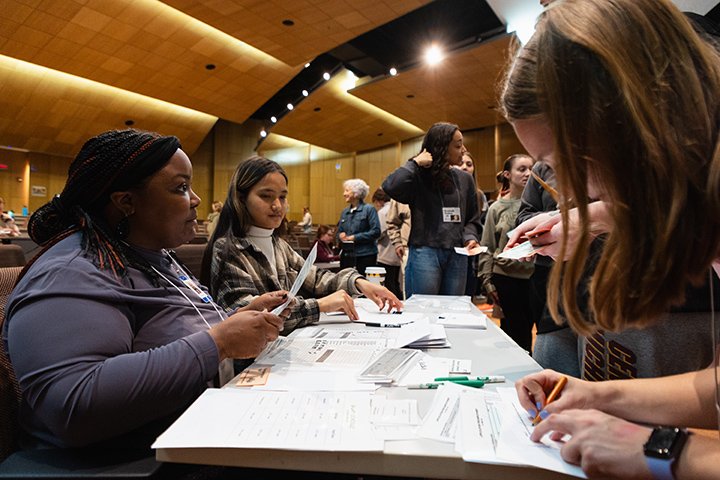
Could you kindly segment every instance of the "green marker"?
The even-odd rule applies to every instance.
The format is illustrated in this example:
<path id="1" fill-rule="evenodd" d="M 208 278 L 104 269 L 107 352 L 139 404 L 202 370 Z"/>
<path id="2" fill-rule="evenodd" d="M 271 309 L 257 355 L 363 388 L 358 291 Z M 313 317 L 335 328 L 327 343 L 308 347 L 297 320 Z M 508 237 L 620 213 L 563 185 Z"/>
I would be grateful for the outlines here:
<path id="1" fill-rule="evenodd" d="M 453 382 L 469 380 L 474 380 L 481 381 L 485 383 L 502 383 L 506 381 L 505 376 L 496 376 L 474 377 L 470 378 L 467 376 L 453 376 L 449 377 L 438 377 L 433 380 L 437 382 L 448 381 Z"/>
<path id="2" fill-rule="evenodd" d="M 484 382 L 480 380 L 456 380 L 449 383 L 476 388 L 480 388 L 484 386 Z M 407 389 L 436 389 L 445 382 L 435 382 L 431 383 L 427 383 L 407 385 Z"/>

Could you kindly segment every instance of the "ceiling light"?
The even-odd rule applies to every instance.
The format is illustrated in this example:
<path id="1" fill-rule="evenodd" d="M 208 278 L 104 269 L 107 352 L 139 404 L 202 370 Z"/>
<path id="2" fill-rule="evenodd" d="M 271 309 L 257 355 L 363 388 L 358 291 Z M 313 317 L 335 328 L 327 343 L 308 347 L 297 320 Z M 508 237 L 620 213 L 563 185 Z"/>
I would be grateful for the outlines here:
<path id="1" fill-rule="evenodd" d="M 287 109 L 289 110 L 293 110 L 294 107 L 292 103 L 288 103 L 287 105 Z"/>
<path id="2" fill-rule="evenodd" d="M 431 65 L 435 65 L 439 63 L 443 58 L 443 53 L 437 45 L 431 45 L 426 51 L 425 56 L 425 60 L 427 64 Z"/>
<path id="3" fill-rule="evenodd" d="M 276 123 L 277 122 L 277 118 L 275 116 L 271 116 L 270 120 L 271 120 L 272 123 Z"/>
<path id="4" fill-rule="evenodd" d="M 310 65 L 309 61 L 308 64 L 307 62 L 304 66 L 304 68 L 308 68 Z"/>
<path id="5" fill-rule="evenodd" d="M 260 135 L 263 139 L 264 138 L 268 135 L 267 134 L 266 130 L 262 129 L 264 130 L 261 130 Z"/>
<path id="6" fill-rule="evenodd" d="M 393 76 L 397 75 L 397 69 L 395 67 L 391 67 L 389 71 L 390 75 Z"/>
<path id="7" fill-rule="evenodd" d="M 324 80 L 329 81 L 330 79 L 330 74 L 327 72 L 325 72 L 324 74 L 323 72 L 323 76 Z"/>
<path id="8" fill-rule="evenodd" d="M 308 91 L 304 89 L 303 91 L 302 89 L 302 94 L 305 98 L 306 97 L 309 95 Z"/>
<path id="9" fill-rule="evenodd" d="M 346 70 L 346 77 L 344 81 L 343 79 L 343 83 L 342 87 L 346 92 L 354 88 L 355 88 L 358 79 L 350 70 Z"/>

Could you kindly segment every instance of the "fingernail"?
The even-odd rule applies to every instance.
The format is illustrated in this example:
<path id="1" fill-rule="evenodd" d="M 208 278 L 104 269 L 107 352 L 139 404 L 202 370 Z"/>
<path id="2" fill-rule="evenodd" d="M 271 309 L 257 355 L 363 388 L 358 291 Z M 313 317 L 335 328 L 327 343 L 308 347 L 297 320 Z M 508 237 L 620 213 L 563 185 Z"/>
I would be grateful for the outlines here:
<path id="1" fill-rule="evenodd" d="M 546 410 L 541 410 L 539 414 L 540 418 L 544 420 L 550 415 Z"/>
<path id="2" fill-rule="evenodd" d="M 542 403 L 540 402 L 536 402 L 536 407 L 538 412 L 542 410 L 543 408 Z"/>
<path id="3" fill-rule="evenodd" d="M 536 414 L 536 410 L 532 409 L 527 409 L 527 413 L 529 418 L 535 418 Z"/>

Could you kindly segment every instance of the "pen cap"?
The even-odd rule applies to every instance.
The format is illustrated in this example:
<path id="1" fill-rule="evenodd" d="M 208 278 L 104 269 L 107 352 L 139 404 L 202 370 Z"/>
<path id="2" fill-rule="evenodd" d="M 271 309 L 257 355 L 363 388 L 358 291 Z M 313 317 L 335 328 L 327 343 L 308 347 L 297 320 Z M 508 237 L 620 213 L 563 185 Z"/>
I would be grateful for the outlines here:
<path id="1" fill-rule="evenodd" d="M 384 267 L 373 266 L 369 267 L 366 267 L 365 274 L 366 279 L 371 282 L 379 285 L 383 285 L 385 279 L 386 271 Z"/>

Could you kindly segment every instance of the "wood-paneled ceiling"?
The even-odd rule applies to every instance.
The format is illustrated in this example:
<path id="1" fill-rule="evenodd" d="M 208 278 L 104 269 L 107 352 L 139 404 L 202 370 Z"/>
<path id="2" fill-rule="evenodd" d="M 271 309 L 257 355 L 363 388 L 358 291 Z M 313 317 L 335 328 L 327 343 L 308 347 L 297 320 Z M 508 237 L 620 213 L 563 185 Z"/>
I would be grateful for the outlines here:
<path id="1" fill-rule="evenodd" d="M 164 0 L 2 0 L 0 18 L 0 145 L 72 157 L 86 139 L 106 129 L 123 128 L 131 121 L 138 128 L 178 135 L 189 153 L 195 150 L 219 118 L 242 124 L 315 57 L 431 2 L 426 0 Z M 342 86 L 342 73 L 325 83 L 272 127 L 272 132 L 340 152 L 362 151 L 417 136 L 436 120 L 454 121 L 466 129 L 492 125 L 497 121 L 492 110 L 495 82 L 505 59 L 508 36 L 484 41 L 449 55 L 446 62 L 432 69 L 422 66 L 407 68 L 396 76 L 377 79 L 346 93 Z M 283 25 L 289 19 L 294 25 Z"/>

